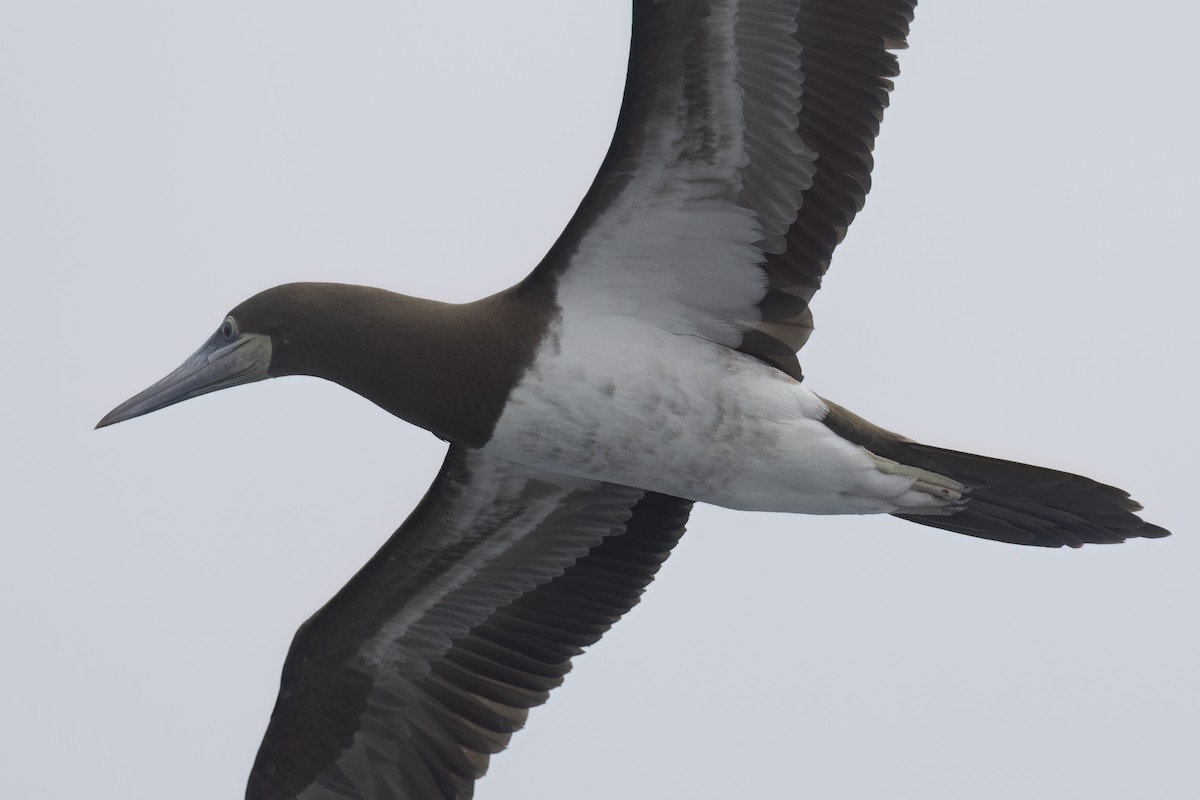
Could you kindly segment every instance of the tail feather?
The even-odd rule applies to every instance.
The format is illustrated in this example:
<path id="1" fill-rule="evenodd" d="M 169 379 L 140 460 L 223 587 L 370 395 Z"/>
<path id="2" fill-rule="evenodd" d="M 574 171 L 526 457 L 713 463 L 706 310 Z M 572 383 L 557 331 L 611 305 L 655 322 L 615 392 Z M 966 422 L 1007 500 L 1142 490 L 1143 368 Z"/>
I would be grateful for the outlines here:
<path id="1" fill-rule="evenodd" d="M 1119 543 L 1131 538 L 1160 538 L 1170 535 L 1167 530 L 1142 520 L 1135 512 L 1142 508 L 1127 492 L 1085 477 L 1055 470 L 903 441 L 892 454 L 892 458 L 904 451 L 911 451 L 923 468 L 931 468 L 970 487 L 969 499 L 962 510 L 947 516 L 900 514 L 896 516 L 921 524 L 997 541 L 1045 547 L 1079 547 L 1084 544 Z"/>
<path id="2" fill-rule="evenodd" d="M 969 495 L 957 510 L 945 515 L 898 513 L 894 515 L 921 524 L 997 541 L 1045 547 L 1078 546 L 1093 543 L 1117 543 L 1133 538 L 1159 538 L 1171 535 L 1167 530 L 1143 520 L 1135 513 L 1142 508 L 1127 492 L 1080 475 L 920 444 L 878 426 L 826 399 L 829 411 L 823 422 L 839 435 L 886 459 L 951 478 L 968 487 Z"/>

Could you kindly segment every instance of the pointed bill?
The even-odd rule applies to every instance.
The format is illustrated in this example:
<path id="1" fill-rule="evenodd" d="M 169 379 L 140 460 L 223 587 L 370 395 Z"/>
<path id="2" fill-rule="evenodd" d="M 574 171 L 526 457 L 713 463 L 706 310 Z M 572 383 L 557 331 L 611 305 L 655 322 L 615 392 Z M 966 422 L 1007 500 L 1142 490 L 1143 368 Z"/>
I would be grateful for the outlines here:
<path id="1" fill-rule="evenodd" d="M 180 366 L 158 382 L 114 408 L 95 427 L 100 428 L 143 415 L 190 398 L 221 389 L 267 378 L 271 357 L 271 341 L 269 336 L 261 334 L 235 333 L 232 337 L 225 335 L 223 326 L 195 353 Z"/>

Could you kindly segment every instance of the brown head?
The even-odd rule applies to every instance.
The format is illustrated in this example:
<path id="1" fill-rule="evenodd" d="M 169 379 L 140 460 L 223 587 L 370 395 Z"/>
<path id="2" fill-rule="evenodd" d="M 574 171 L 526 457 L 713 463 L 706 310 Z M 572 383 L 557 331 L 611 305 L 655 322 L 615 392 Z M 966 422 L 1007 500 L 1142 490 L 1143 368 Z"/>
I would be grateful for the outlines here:
<path id="1" fill-rule="evenodd" d="M 447 440 L 476 447 L 486 443 L 510 391 L 530 362 L 553 311 L 553 303 L 538 302 L 519 287 L 472 303 L 457 305 L 416 298 L 368 287 L 325 283 L 294 283 L 275 287 L 253 296 L 233 309 L 203 346 L 172 373 L 108 413 L 97 428 L 130 419 L 218 389 L 285 375 L 308 375 L 334 381 L 378 404 L 382 408 Z"/>

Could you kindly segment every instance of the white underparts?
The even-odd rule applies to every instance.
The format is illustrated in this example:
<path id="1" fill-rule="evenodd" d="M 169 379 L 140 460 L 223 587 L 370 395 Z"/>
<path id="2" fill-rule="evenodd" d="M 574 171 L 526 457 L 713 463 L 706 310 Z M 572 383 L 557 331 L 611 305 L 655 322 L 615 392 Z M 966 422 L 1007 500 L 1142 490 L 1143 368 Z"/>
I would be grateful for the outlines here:
<path id="1" fill-rule="evenodd" d="M 638 318 L 566 314 L 512 394 L 485 451 L 495 456 L 556 473 L 626 485 L 737 509 L 819 514 L 912 513 L 952 513 L 960 503 L 966 488 L 941 476 L 881 459 L 835 433 L 822 422 L 829 409 L 817 395 L 785 374 L 750 357 L 697 336 L 677 335 Z"/>

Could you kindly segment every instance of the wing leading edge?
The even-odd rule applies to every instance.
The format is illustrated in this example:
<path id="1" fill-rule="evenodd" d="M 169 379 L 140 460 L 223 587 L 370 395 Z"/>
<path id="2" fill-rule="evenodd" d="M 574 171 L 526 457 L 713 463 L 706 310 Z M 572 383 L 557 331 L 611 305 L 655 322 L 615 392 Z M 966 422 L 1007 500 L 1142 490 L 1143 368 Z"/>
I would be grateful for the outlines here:
<path id="1" fill-rule="evenodd" d="M 898 65 L 890 50 L 904 47 L 916 0 L 636 0 L 625 95 L 614 140 L 592 186 L 562 236 L 526 283 L 554 282 L 561 307 L 572 313 L 639 315 L 675 332 L 700 335 L 753 356 L 799 379 L 803 376 L 795 355 L 813 329 L 809 305 L 838 245 L 870 188 L 871 153 Z"/>
<path id="2" fill-rule="evenodd" d="M 361 800 L 456 800 L 472 797 L 474 781 L 486 771 L 489 756 L 505 747 L 532 707 L 543 703 L 571 668 L 571 658 L 593 643 L 633 605 L 681 535 L 692 503 L 625 487 L 555 479 L 452 445 L 441 472 L 421 504 L 365 567 L 297 632 L 284 666 L 279 697 L 250 777 L 247 800 L 355 798 Z"/>

